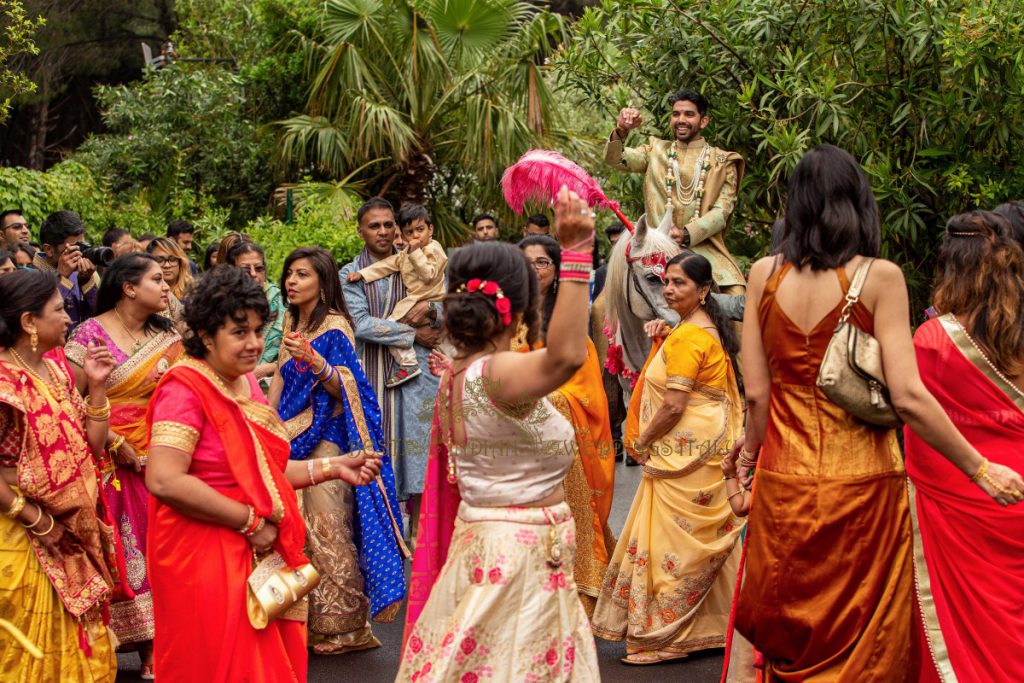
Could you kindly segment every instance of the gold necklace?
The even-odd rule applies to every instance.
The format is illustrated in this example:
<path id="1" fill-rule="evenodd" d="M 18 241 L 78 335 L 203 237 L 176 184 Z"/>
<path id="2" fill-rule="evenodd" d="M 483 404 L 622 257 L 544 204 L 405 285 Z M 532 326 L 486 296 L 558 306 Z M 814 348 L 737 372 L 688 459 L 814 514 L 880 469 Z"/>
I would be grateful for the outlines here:
<path id="1" fill-rule="evenodd" d="M 13 347 L 7 348 L 15 362 L 15 363 L 35 378 L 45 387 L 56 390 L 58 401 L 62 400 L 64 396 L 63 388 L 49 365 L 45 359 L 43 359 L 43 364 L 51 378 L 48 382 L 37 372 L 27 364 L 27 363 Z"/>
<path id="2" fill-rule="evenodd" d="M 112 309 L 125 332 L 129 335 L 133 342 L 133 352 L 138 350 L 144 344 L 143 340 L 139 340 L 131 331 L 126 324 L 120 315 L 116 306 Z"/>

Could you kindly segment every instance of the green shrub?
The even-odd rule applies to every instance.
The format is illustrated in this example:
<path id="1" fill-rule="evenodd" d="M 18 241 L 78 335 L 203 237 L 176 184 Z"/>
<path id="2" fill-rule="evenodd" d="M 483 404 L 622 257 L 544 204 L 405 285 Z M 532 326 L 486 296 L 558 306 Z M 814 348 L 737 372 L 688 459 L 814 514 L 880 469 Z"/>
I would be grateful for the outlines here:
<path id="1" fill-rule="evenodd" d="M 290 225 L 276 219 L 265 217 L 254 220 L 242 230 L 265 249 L 269 279 L 274 282 L 279 281 L 284 260 L 294 249 L 304 246 L 321 246 L 332 252 L 340 268 L 358 255 L 363 247 L 363 240 L 358 236 L 356 221 L 350 215 L 336 211 L 328 200 L 310 199 L 304 203 L 304 208 L 296 213 L 294 222 Z"/>

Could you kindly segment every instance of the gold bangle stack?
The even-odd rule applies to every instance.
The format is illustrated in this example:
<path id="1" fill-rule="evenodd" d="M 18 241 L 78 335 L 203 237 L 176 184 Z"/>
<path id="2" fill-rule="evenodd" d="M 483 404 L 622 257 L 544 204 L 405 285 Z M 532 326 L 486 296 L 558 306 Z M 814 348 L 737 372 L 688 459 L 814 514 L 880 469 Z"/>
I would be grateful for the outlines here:
<path id="1" fill-rule="evenodd" d="M 48 535 L 52 531 L 55 526 L 55 518 L 51 515 L 49 515 L 50 521 L 50 526 L 44 531 L 37 531 L 31 528 L 29 528 L 30 533 L 34 535 L 39 537 Z M 40 510 L 40 518 L 44 514 Z"/>
<path id="2" fill-rule="evenodd" d="M 312 458 L 307 461 L 307 472 L 311 486 L 317 485 L 314 472 L 315 462 Z"/>
<path id="3" fill-rule="evenodd" d="M 247 505 L 248 510 L 248 514 L 246 522 L 240 527 L 236 530 L 240 533 L 245 533 L 254 525 L 255 521 L 256 514 L 253 506 Z"/>
<path id="4" fill-rule="evenodd" d="M 333 469 L 333 465 L 330 461 L 330 458 L 325 458 L 321 460 L 321 468 L 324 481 L 332 480 Z"/>
<path id="5" fill-rule="evenodd" d="M 976 473 L 970 477 L 971 482 L 977 483 L 981 478 L 985 477 L 989 464 L 988 458 L 983 458 L 982 463 Z"/>
<path id="6" fill-rule="evenodd" d="M 87 418 L 99 422 L 108 421 L 110 416 L 111 410 L 109 399 L 105 398 L 105 402 L 103 406 L 98 408 L 94 406 L 90 403 L 86 401 L 86 412 Z"/>
<path id="7" fill-rule="evenodd" d="M 27 529 L 31 530 L 35 527 L 41 522 L 44 517 L 44 513 L 43 509 L 39 506 L 37 506 L 37 517 L 35 521 L 30 524 L 23 524 L 22 526 Z"/>
<path id="8" fill-rule="evenodd" d="M 25 506 L 26 502 L 24 495 L 18 493 L 12 502 L 9 509 L 3 514 L 10 519 L 16 519 L 21 513 Z"/>

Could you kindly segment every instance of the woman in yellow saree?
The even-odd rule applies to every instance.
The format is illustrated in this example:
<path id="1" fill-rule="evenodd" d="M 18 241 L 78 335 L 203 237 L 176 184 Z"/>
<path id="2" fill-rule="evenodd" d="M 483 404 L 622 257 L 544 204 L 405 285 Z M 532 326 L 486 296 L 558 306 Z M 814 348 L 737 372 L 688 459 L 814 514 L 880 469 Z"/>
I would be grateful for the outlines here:
<path id="1" fill-rule="evenodd" d="M 588 616 L 592 615 L 615 540 L 608 523 L 614 489 L 614 473 L 615 457 L 607 397 L 605 393 L 598 354 L 593 342 L 587 338 L 587 359 L 571 379 L 548 397 L 552 404 L 572 425 L 576 434 L 577 454 L 566 476 L 564 484 L 565 495 L 576 522 L 577 551 L 574 564 L 574 573 L 580 599 Z M 542 303 L 542 340 L 545 336 L 557 290 L 554 276 L 560 268 L 560 247 L 554 239 L 546 236 L 532 236 L 521 241 L 519 245 L 537 274 Z M 524 340 L 516 340 L 521 351 L 530 351 Z M 543 348 L 543 342 L 538 340 L 533 349 Z"/>
<path id="2" fill-rule="evenodd" d="M 32 270 L 5 275 L 0 282 L 0 424 L 0 572 L 0 613 L 43 651 L 41 660 L 28 655 L 23 645 L 5 630 L 0 630 L 0 681 L 11 682 L 60 681 L 64 683 L 114 682 L 116 662 L 105 623 L 105 608 L 118 582 L 114 550 L 115 538 L 97 481 L 95 461 L 107 436 L 105 381 L 115 362 L 101 345 L 90 348 L 84 363 L 89 392 L 87 403 L 76 390 L 61 349 L 69 323 L 54 275 Z"/>
<path id="3" fill-rule="evenodd" d="M 82 368 L 89 344 L 102 344 L 110 351 L 118 365 L 106 381 L 107 395 L 111 404 L 110 431 L 107 447 L 108 457 L 102 476 L 104 491 L 122 540 L 127 569 L 126 581 L 136 597 L 111 603 L 111 627 L 121 644 L 137 646 L 141 661 L 141 676 L 145 681 L 154 678 L 152 644 L 154 629 L 152 598 L 146 567 L 148 492 L 145 485 L 145 467 L 148 453 L 146 415 L 150 399 L 161 377 L 182 356 L 183 346 L 169 319 L 161 315 L 167 304 L 170 287 L 164 279 L 160 265 L 151 255 L 134 253 L 117 258 L 104 276 L 97 299 L 97 315 L 77 327 L 65 348 L 80 389 L 86 385 Z"/>
<path id="4" fill-rule="evenodd" d="M 742 428 L 741 401 L 730 355 L 738 346 L 732 327 L 711 298 L 712 276 L 710 263 L 702 256 L 686 252 L 667 262 L 665 302 L 680 314 L 681 322 L 652 351 L 629 409 L 638 421 L 639 434 L 632 446 L 645 472 L 606 574 L 593 618 L 593 630 L 601 638 L 627 641 L 627 664 L 649 664 L 686 657 L 689 652 L 724 646 L 738 565 L 738 540 L 744 524 L 730 509 L 720 463 Z M 665 323 L 655 320 L 649 331 L 656 337 Z"/>

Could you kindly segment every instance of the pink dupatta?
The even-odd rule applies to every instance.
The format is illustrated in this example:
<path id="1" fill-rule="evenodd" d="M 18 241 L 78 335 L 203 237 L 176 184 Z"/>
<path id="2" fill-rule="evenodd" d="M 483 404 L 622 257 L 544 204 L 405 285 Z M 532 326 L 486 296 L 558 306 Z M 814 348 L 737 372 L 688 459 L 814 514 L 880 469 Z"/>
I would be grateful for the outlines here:
<path id="1" fill-rule="evenodd" d="M 408 595 L 405 627 L 403 638 L 403 650 L 406 641 L 429 597 L 433 586 L 446 560 L 457 514 L 461 499 L 457 484 L 447 481 L 448 448 L 445 443 L 441 415 L 440 391 L 439 399 L 435 401 L 428 462 L 420 511 L 418 531 Z"/>

